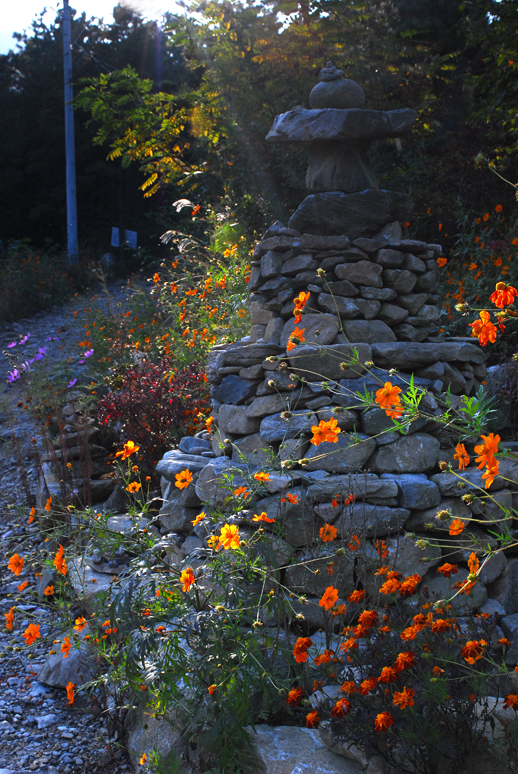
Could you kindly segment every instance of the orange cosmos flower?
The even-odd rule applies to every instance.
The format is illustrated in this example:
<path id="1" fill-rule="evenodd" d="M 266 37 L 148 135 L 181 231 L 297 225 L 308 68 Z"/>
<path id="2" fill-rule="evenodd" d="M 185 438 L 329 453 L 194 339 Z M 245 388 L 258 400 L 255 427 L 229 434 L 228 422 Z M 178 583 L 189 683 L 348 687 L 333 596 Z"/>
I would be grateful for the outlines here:
<path id="1" fill-rule="evenodd" d="M 75 696 L 74 689 L 75 685 L 71 682 L 69 682 L 66 687 L 66 693 L 69 705 L 73 705 Z"/>
<path id="2" fill-rule="evenodd" d="M 415 665 L 415 657 L 413 651 L 403 652 L 399 653 L 395 663 L 394 668 L 398 671 L 402 671 L 407 670 L 411 668 Z"/>
<path id="3" fill-rule="evenodd" d="M 193 584 L 195 583 L 195 579 L 192 567 L 187 567 L 180 575 L 179 581 L 183 584 L 182 589 L 183 592 L 188 592 Z"/>
<path id="4" fill-rule="evenodd" d="M 217 685 L 213 684 L 208 687 L 208 692 L 211 696 L 216 690 L 216 686 Z"/>
<path id="5" fill-rule="evenodd" d="M 360 685 L 358 689 L 358 693 L 363 695 L 367 695 L 375 689 L 378 683 L 377 678 L 372 677 L 363 681 Z"/>
<path id="6" fill-rule="evenodd" d="M 498 644 L 502 646 L 509 646 L 512 644 L 511 641 L 504 637 L 505 638 L 501 638 L 498 640 Z"/>
<path id="7" fill-rule="evenodd" d="M 84 617 L 85 616 L 80 616 L 79 618 L 75 619 L 75 626 L 73 627 L 75 631 L 81 632 L 88 624 L 88 623 Z"/>
<path id="8" fill-rule="evenodd" d="M 22 592 L 28 585 L 28 581 L 25 581 L 17 587 L 19 592 Z"/>
<path id="9" fill-rule="evenodd" d="M 138 482 L 132 482 L 126 487 L 126 491 L 133 493 L 138 492 L 141 488 L 141 484 Z"/>
<path id="10" fill-rule="evenodd" d="M 431 627 L 432 633 L 443 633 L 449 630 L 452 626 L 452 622 L 446 619 L 438 619 L 432 623 Z"/>
<path id="11" fill-rule="evenodd" d="M 394 724 L 394 720 L 392 716 L 389 712 L 382 712 L 376 716 L 375 723 L 375 730 L 378 732 L 385 732 Z"/>
<path id="12" fill-rule="evenodd" d="M 23 558 L 16 553 L 10 559 L 8 565 L 9 570 L 15 574 L 16 576 L 20 575 L 23 568 L 24 561 Z"/>
<path id="13" fill-rule="evenodd" d="M 64 559 L 64 547 L 60 544 L 57 552 L 53 561 L 55 567 L 61 574 L 66 575 L 67 571 L 67 567 L 66 563 Z"/>
<path id="14" fill-rule="evenodd" d="M 38 638 L 42 638 L 39 629 L 39 624 L 33 624 L 31 623 L 22 635 L 26 641 L 26 644 L 29 646 L 33 644 Z"/>
<path id="15" fill-rule="evenodd" d="M 31 524 L 34 520 L 36 511 L 34 507 L 32 507 L 29 515 L 28 524 Z"/>
<path id="16" fill-rule="evenodd" d="M 446 563 L 437 568 L 437 572 L 441 574 L 446 578 L 451 576 L 452 574 L 456 574 L 458 571 L 458 566 L 456 563 L 455 565 L 448 563 Z"/>
<path id="17" fill-rule="evenodd" d="M 515 710 L 515 713 L 518 709 L 518 695 L 509 694 L 506 698 L 504 702 L 504 706 L 507 710 L 511 708 Z"/>
<path id="18" fill-rule="evenodd" d="M 394 386 L 388 380 L 384 385 L 384 387 L 376 391 L 376 395 L 375 402 L 382 408 L 383 408 L 388 416 L 393 418 L 397 418 L 402 415 L 402 410 L 399 395 L 402 391 L 400 387 Z"/>
<path id="19" fill-rule="evenodd" d="M 436 262 L 439 267 L 443 267 L 446 265 L 447 261 L 448 260 L 444 257 L 440 257 L 438 258 L 437 258 Z"/>
<path id="20" fill-rule="evenodd" d="M 318 445 L 324 442 L 328 442 L 337 443 L 338 434 L 342 431 L 337 425 L 337 420 L 333 418 L 328 421 L 321 420 L 318 426 L 312 426 L 313 436 L 311 440 L 311 444 Z"/>
<path id="21" fill-rule="evenodd" d="M 6 619 L 6 627 L 8 631 L 12 631 L 13 627 L 14 619 L 14 609 L 15 608 L 11 607 L 8 613 L 4 613 L 4 615 Z"/>
<path id="22" fill-rule="evenodd" d="M 193 477 L 192 473 L 187 469 L 175 475 L 175 486 L 180 489 L 186 489 L 192 481 Z"/>
<path id="23" fill-rule="evenodd" d="M 315 657 L 314 662 L 316 666 L 327 663 L 330 663 L 334 654 L 333 650 L 326 649 L 323 654 L 319 655 L 320 656 Z"/>
<path id="24" fill-rule="evenodd" d="M 47 500 L 45 505 L 44 508 L 47 512 L 50 512 L 51 509 L 52 499 L 50 496 Z"/>
<path id="25" fill-rule="evenodd" d="M 258 481 L 269 481 L 269 474 L 264 472 L 259 472 L 254 474 L 254 479 Z"/>
<path id="26" fill-rule="evenodd" d="M 343 717 L 349 713 L 351 709 L 351 703 L 344 698 L 337 700 L 334 706 L 331 710 L 330 713 L 332 717 L 340 718 Z"/>
<path id="27" fill-rule="evenodd" d="M 352 535 L 354 536 L 351 536 L 348 543 L 348 547 L 351 552 L 355 552 L 359 550 L 361 545 L 360 537 L 356 535 Z"/>
<path id="28" fill-rule="evenodd" d="M 159 282 L 160 281 L 160 277 L 158 273 L 155 272 L 154 276 L 153 274 L 153 281 L 155 284 Z"/>
<path id="29" fill-rule="evenodd" d="M 116 453 L 115 457 L 121 456 L 123 460 L 127 459 L 130 455 L 137 452 L 140 447 L 136 445 L 133 441 L 128 441 L 123 445 L 123 449 L 117 452 Z"/>
<path id="30" fill-rule="evenodd" d="M 304 333 L 306 328 L 299 329 L 298 327 L 295 327 L 294 331 L 290 334 L 288 343 L 286 348 L 289 353 L 296 345 L 305 341 Z"/>
<path id="31" fill-rule="evenodd" d="M 434 676 L 439 677 L 446 671 L 438 666 L 434 666 L 433 668 L 433 672 Z"/>
<path id="32" fill-rule="evenodd" d="M 498 460 L 493 460 L 492 464 L 488 465 L 488 466 L 482 476 L 482 479 L 485 480 L 485 489 L 489 489 L 494 481 L 494 478 L 498 475 L 499 471 L 499 464 Z"/>
<path id="33" fill-rule="evenodd" d="M 68 636 L 69 635 L 65 636 L 64 640 L 61 646 L 61 652 L 63 653 L 63 657 L 68 657 L 70 649 L 71 649 L 72 645 Z"/>
<path id="34" fill-rule="evenodd" d="M 416 591 L 419 584 L 421 580 L 421 576 L 416 573 L 414 575 L 405 577 L 405 579 L 400 583 L 399 592 L 400 597 L 407 598 L 413 595 Z"/>
<path id="35" fill-rule="evenodd" d="M 486 465 L 491 466 L 495 461 L 494 456 L 498 451 L 498 445 L 500 441 L 500 436 L 491 433 L 487 436 L 481 435 L 484 443 L 475 447 L 475 451 L 479 456 L 476 457 L 476 462 L 478 462 L 477 468 L 480 469 Z"/>
<path id="36" fill-rule="evenodd" d="M 285 496 L 289 503 L 293 504 L 297 504 L 298 500 L 298 495 L 288 494 Z M 284 502 L 284 500 L 281 500 L 281 502 Z"/>
<path id="37" fill-rule="evenodd" d="M 240 544 L 240 539 L 238 527 L 235 525 L 226 524 L 222 527 L 219 539 L 219 543 L 225 550 L 238 548 Z"/>
<path id="38" fill-rule="evenodd" d="M 475 552 L 472 552 L 468 559 L 468 566 L 470 570 L 470 574 L 475 575 L 478 573 L 480 566 L 480 561 Z"/>
<path id="39" fill-rule="evenodd" d="M 421 627 L 415 625 L 406 628 L 401 632 L 400 637 L 403 641 L 407 641 L 415 639 L 417 635 L 421 629 Z"/>
<path id="40" fill-rule="evenodd" d="M 306 727 L 309 728 L 317 727 L 321 718 L 319 714 L 316 710 L 309 713 L 306 717 Z"/>
<path id="41" fill-rule="evenodd" d="M 393 702 L 395 706 L 399 705 L 400 709 L 404 709 L 412 706 L 416 703 L 414 702 L 415 690 L 406 688 L 405 686 L 401 692 L 394 691 Z"/>
<path id="42" fill-rule="evenodd" d="M 360 615 L 358 619 L 358 624 L 362 627 L 370 628 L 376 624 L 378 617 L 377 611 L 372 610 L 364 610 Z"/>
<path id="43" fill-rule="evenodd" d="M 331 542 L 335 540 L 337 536 L 337 530 L 334 526 L 330 524 L 326 524 L 325 526 L 320 529 L 319 535 L 323 542 Z"/>
<path id="44" fill-rule="evenodd" d="M 298 706 L 303 698 L 303 691 L 299 686 L 290 690 L 287 697 L 286 702 L 291 706 Z"/>
<path id="45" fill-rule="evenodd" d="M 466 451 L 464 444 L 458 443 L 455 448 L 455 452 L 454 459 L 458 460 L 459 470 L 463 471 L 469 463 L 470 459 Z"/>
<path id="46" fill-rule="evenodd" d="M 197 516 L 191 523 L 195 526 L 199 523 L 206 517 L 206 513 L 202 511 L 201 513 L 197 515 Z"/>
<path id="47" fill-rule="evenodd" d="M 454 519 L 450 526 L 449 530 L 449 534 L 452 536 L 460 535 L 466 526 L 465 522 L 458 518 Z"/>
<path id="48" fill-rule="evenodd" d="M 293 654 L 297 663 L 303 663 L 307 661 L 308 657 L 307 651 L 313 644 L 312 640 L 307 637 L 299 637 L 294 645 Z"/>
<path id="49" fill-rule="evenodd" d="M 474 665 L 473 664 L 482 657 L 484 648 L 487 644 L 487 642 L 481 639 L 481 640 L 468 641 L 461 651 L 462 656 L 463 656 L 467 663 Z"/>
<path id="50" fill-rule="evenodd" d="M 354 604 L 357 604 L 364 599 L 366 595 L 366 591 L 364 590 L 354 590 L 348 597 L 348 601 Z"/>
<path id="51" fill-rule="evenodd" d="M 495 304 L 498 308 L 502 308 L 513 303 L 515 298 L 518 294 L 518 290 L 510 285 L 506 285 L 503 281 L 496 284 L 496 289 L 490 297 L 490 301 Z"/>
<path id="52" fill-rule="evenodd" d="M 399 676 L 397 671 L 392 667 L 383 667 L 378 681 L 382 683 L 391 683 L 396 681 Z"/>
<path id="53" fill-rule="evenodd" d="M 380 588 L 380 594 L 395 594 L 399 590 L 400 586 L 399 581 L 395 578 L 391 578 L 386 581 Z"/>
<path id="54" fill-rule="evenodd" d="M 347 694 L 351 694 L 356 692 L 356 686 L 354 681 L 345 681 L 342 685 L 340 689 L 340 691 L 345 693 Z"/>
<path id="55" fill-rule="evenodd" d="M 326 589 L 322 597 L 319 602 L 319 606 L 323 606 L 326 611 L 333 607 L 336 603 L 339 595 L 338 590 L 331 586 L 326 588 Z"/>
<path id="56" fill-rule="evenodd" d="M 488 342 L 495 343 L 497 332 L 497 328 L 490 320 L 490 313 L 484 310 L 479 312 L 480 319 L 469 324 L 472 329 L 472 337 L 478 337 L 479 341 L 482 346 L 486 346 Z"/>
<path id="57" fill-rule="evenodd" d="M 274 518 L 270 518 L 268 517 L 266 512 L 263 512 L 259 515 L 255 514 L 252 519 L 253 522 L 257 522 L 274 523 L 275 519 Z"/>
<path id="58" fill-rule="evenodd" d="M 246 495 L 248 492 L 247 488 L 245 486 L 241 486 L 234 489 L 234 496 Z"/>
<path id="59" fill-rule="evenodd" d="M 298 297 L 294 298 L 294 309 L 293 313 L 295 316 L 295 323 L 297 324 L 301 322 L 301 314 L 310 296 L 310 292 L 301 292 Z"/>

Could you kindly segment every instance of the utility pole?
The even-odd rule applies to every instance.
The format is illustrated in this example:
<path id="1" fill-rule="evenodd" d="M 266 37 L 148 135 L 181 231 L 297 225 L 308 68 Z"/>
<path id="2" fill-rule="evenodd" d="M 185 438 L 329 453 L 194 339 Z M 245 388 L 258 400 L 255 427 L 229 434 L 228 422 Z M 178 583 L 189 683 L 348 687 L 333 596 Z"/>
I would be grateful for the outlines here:
<path id="1" fill-rule="evenodd" d="M 65 108 L 65 138 L 66 160 L 66 188 L 67 210 L 67 246 L 69 261 L 73 264 L 77 263 L 78 255 L 76 185 L 74 127 L 72 71 L 71 32 L 70 10 L 68 0 L 64 0 L 63 23 L 64 86 Z"/>

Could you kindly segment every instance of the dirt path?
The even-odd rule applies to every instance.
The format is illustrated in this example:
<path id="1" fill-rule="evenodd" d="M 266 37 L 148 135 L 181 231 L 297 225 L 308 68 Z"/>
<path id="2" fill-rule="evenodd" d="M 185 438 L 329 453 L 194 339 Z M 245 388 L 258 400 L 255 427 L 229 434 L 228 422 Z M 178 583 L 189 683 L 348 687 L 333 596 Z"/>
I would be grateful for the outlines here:
<path id="1" fill-rule="evenodd" d="M 47 655 L 53 638 L 62 636 L 59 615 L 52 606 L 38 599 L 33 590 L 34 578 L 25 568 L 17 578 L 5 566 L 15 551 L 28 558 L 31 552 L 39 547 L 40 536 L 27 525 L 27 499 L 22 473 L 23 464 L 31 490 L 36 490 L 35 446 L 31 438 L 38 438 L 38 431 L 28 411 L 17 405 L 25 400 L 26 392 L 21 381 L 5 382 L 11 367 L 4 357 L 0 361 L 0 379 L 5 385 L 1 394 L 0 433 L 0 774 L 23 774 L 27 772 L 42 774 L 124 774 L 130 771 L 125 755 L 111 738 L 100 708 L 80 697 L 69 707 L 64 690 L 48 688 L 37 681 L 37 674 Z M 20 345 L 7 350 L 8 345 L 30 334 L 30 338 L 23 344 L 24 357 L 34 356 L 38 348 L 49 347 L 46 356 L 51 373 L 71 357 L 75 375 L 80 376 L 89 365 L 76 363 L 81 358 L 76 342 L 84 337 L 85 313 L 91 308 L 106 308 L 107 297 L 94 292 L 74 299 L 64 306 L 9 324 L 0 324 L 0 350 L 19 351 Z M 43 639 L 29 649 L 21 636 L 30 622 L 39 621 Z M 125 303 L 128 293 L 125 283 L 113 283 L 109 287 L 112 304 Z M 4 625 L 4 614 L 15 607 L 15 622 L 11 632 Z M 20 592 L 18 586 L 28 580 L 28 586 Z"/>

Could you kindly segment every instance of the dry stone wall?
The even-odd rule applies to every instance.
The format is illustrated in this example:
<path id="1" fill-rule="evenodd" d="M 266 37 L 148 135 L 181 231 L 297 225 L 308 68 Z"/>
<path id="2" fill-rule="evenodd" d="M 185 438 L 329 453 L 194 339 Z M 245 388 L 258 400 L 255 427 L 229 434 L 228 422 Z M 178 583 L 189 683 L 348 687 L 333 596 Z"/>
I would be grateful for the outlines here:
<path id="1" fill-rule="evenodd" d="M 210 531 L 207 519 L 192 527 L 199 510 L 209 513 L 219 509 L 247 535 L 253 514 L 265 512 L 274 524 L 263 523 L 280 563 L 287 566 L 283 577 L 288 590 L 308 597 L 300 612 L 309 631 L 322 627 L 322 610 L 317 601 L 329 583 L 326 569 L 333 554 L 333 582 L 343 600 L 360 581 L 377 604 L 385 604 L 371 573 L 377 557 L 375 540 L 384 539 L 389 560 L 404 574 L 420 573 L 422 600 L 449 598 L 454 582 L 466 578 L 469 552 L 493 540 L 483 523 L 457 537 L 447 560 L 432 539 L 443 536 L 454 518 L 482 517 L 493 531 L 503 516 L 496 503 L 518 508 L 518 466 L 503 460 L 491 490 L 495 500 L 469 503 L 462 496 L 485 488 L 480 469 L 467 467 L 463 485 L 453 473 L 441 471 L 441 462 L 452 463 L 458 436 L 433 418 L 443 414 L 447 390 L 453 410 L 479 389 L 486 373 L 484 352 L 469 339 L 439 337 L 436 262 L 441 246 L 403 238 L 400 223 L 412 208 L 407 196 L 377 189 L 366 156 L 371 139 L 398 136 L 411 129 L 414 111 L 363 111 L 360 92 L 328 66 L 311 110 L 296 108 L 275 121 L 269 141 L 302 142 L 309 146 L 308 196 L 287 224 L 273 223 L 255 248 L 249 282 L 251 333 L 240 341 L 214 347 L 206 365 L 213 406 L 211 432 L 184 439 L 158 463 L 164 502 L 160 515 L 162 531 L 169 534 L 177 561 L 200 567 Z M 512 644 L 505 657 L 510 664 L 518 663 L 518 637 L 515 559 L 501 553 L 488 562 L 472 596 L 458 595 L 453 604 L 459 615 L 475 609 L 497 616 Z M 357 394 L 373 393 L 387 380 L 407 391 L 411 380 L 426 392 L 420 406 L 426 411 L 401 432 L 381 408 L 364 406 Z M 361 567 L 347 554 L 338 558 L 317 538 L 325 524 L 333 524 L 343 541 L 358 533 L 367 539 Z M 248 486 L 252 474 L 267 470 L 269 478 L 241 510 L 229 496 L 235 488 Z M 313 427 L 334 417 L 340 430 L 336 443 L 312 443 Z M 434 569 L 443 561 L 457 561 L 460 571 L 452 578 L 444 578 Z M 301 291 L 310 294 L 299 322 L 294 322 L 295 298 Z M 194 481 L 183 491 L 175 487 L 176 475 L 187 468 Z M 311 573 L 299 562 L 306 558 L 316 560 Z M 448 512 L 441 522 L 435 517 L 439 511 Z"/>

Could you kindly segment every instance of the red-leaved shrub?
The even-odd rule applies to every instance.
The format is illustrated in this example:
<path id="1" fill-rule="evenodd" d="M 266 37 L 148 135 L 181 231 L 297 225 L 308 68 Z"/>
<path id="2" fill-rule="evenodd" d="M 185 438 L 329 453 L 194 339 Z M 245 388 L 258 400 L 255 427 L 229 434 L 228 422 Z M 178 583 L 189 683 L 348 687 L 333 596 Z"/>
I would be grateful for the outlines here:
<path id="1" fill-rule="evenodd" d="M 205 374 L 195 363 L 179 371 L 171 366 L 171 357 L 165 356 L 155 364 L 146 358 L 123 374 L 120 387 L 112 390 L 97 403 L 97 417 L 101 424 L 107 424 L 120 430 L 123 441 L 131 440 L 140 446 L 139 459 L 143 469 L 149 469 L 162 457 L 165 452 L 175 446 L 183 435 L 192 434 L 203 425 L 208 401 L 207 381 Z"/>

